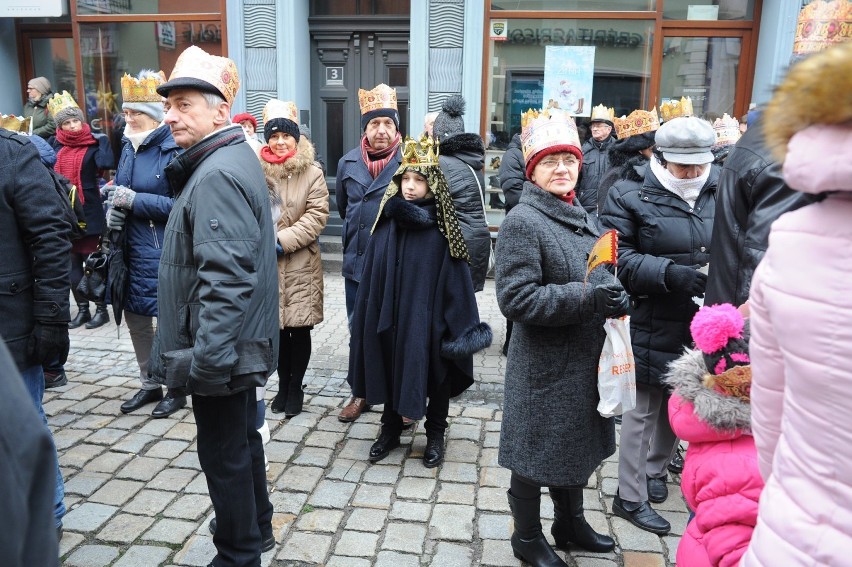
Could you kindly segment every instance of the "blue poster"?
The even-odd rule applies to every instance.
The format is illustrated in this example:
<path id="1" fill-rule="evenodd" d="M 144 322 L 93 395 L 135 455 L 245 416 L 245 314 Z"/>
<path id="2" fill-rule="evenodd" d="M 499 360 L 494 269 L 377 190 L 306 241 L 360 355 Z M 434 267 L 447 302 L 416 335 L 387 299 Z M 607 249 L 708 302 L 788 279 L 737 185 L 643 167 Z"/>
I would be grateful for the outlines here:
<path id="1" fill-rule="evenodd" d="M 521 132 L 521 114 L 530 109 L 539 109 L 542 96 L 543 88 L 543 84 L 540 79 L 530 78 L 517 79 L 513 78 L 511 80 L 510 100 L 509 127 L 508 132 L 511 134 Z"/>
<path id="2" fill-rule="evenodd" d="M 544 87 L 542 108 L 556 107 L 567 111 L 576 116 L 590 116 L 593 85 L 595 46 L 557 46 L 547 45 L 546 49 L 545 60 Z"/>

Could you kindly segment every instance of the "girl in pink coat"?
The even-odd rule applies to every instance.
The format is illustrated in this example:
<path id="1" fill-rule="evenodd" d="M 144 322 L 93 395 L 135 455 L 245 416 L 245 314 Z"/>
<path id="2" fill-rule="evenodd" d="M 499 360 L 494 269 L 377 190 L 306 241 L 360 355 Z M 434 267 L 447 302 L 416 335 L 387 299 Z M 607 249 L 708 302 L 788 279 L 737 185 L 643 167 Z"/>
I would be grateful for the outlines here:
<path id="1" fill-rule="evenodd" d="M 757 518 L 758 500 L 764 485 L 758 470 L 756 449 L 750 429 L 751 412 L 749 398 L 751 375 L 748 351 L 748 328 L 740 314 L 730 303 L 701 308 L 689 326 L 697 349 L 688 351 L 670 365 L 664 381 L 675 390 L 669 401 L 669 419 L 676 436 L 689 443 L 681 479 L 681 490 L 695 516 L 689 523 L 677 550 L 677 565 L 686 567 L 736 566 L 749 543 Z"/>

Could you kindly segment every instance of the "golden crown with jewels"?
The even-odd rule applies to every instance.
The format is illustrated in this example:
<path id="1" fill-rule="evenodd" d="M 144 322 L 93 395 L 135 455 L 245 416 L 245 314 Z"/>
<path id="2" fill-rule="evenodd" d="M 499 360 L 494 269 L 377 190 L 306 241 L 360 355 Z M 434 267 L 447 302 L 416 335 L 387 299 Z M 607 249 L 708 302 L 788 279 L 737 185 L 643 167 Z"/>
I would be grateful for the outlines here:
<path id="1" fill-rule="evenodd" d="M 852 38 L 852 3 L 848 0 L 835 0 L 831 1 L 815 0 L 802 9 L 798 18 L 794 42 L 793 53 L 797 55 L 809 54 L 820 51 L 833 44 Z"/>
<path id="2" fill-rule="evenodd" d="M 26 117 L 26 118 L 13 115 L 7 115 L 3 114 L 0 118 L 0 127 L 10 131 L 30 134 L 31 117 Z"/>
<path id="3" fill-rule="evenodd" d="M 543 150 L 553 146 L 563 146 L 568 145 L 581 147 L 576 125 L 572 116 L 561 110 L 553 108 L 538 110 L 530 109 L 521 115 L 522 131 L 521 135 L 522 149 L 525 161 L 529 160 L 532 156 Z"/>
<path id="4" fill-rule="evenodd" d="M 614 126 L 617 138 L 622 139 L 632 136 L 648 132 L 656 131 L 660 126 L 660 124 L 656 108 L 652 108 L 651 112 L 640 109 L 634 110 L 629 116 L 614 119 Z"/>
<path id="5" fill-rule="evenodd" d="M 715 120 L 713 126 L 716 136 L 716 141 L 712 148 L 714 149 L 735 144 L 741 136 L 740 125 L 737 119 L 730 116 L 725 112 L 722 117 Z"/>
<path id="6" fill-rule="evenodd" d="M 58 112 L 66 108 L 74 107 L 79 109 L 79 106 L 71 95 L 65 90 L 61 93 L 57 93 L 48 101 L 48 107 L 51 117 L 55 117 Z"/>
<path id="7" fill-rule="evenodd" d="M 691 97 L 681 97 L 681 100 L 671 100 L 660 105 L 660 114 L 663 121 L 668 121 L 674 118 L 692 116 L 694 115 L 693 106 Z"/>
<path id="8" fill-rule="evenodd" d="M 133 102 L 161 102 L 163 97 L 156 92 L 157 87 L 165 82 L 166 78 L 163 71 L 153 72 L 143 73 L 140 78 L 133 77 L 125 73 L 121 80 L 122 100 L 124 103 Z"/>
<path id="9" fill-rule="evenodd" d="M 409 137 L 405 137 L 402 160 L 402 166 L 430 167 L 439 165 L 439 143 L 430 137 L 424 135 L 418 140 Z"/>
<path id="10" fill-rule="evenodd" d="M 591 114 L 590 121 L 605 121 L 614 122 L 615 113 L 614 108 L 609 108 L 601 104 L 598 105 L 593 107 Z"/>
<path id="11" fill-rule="evenodd" d="M 383 83 L 370 90 L 359 89 L 358 93 L 360 109 L 362 116 L 368 112 L 380 109 L 390 109 L 397 110 L 397 94 L 395 89 Z"/>

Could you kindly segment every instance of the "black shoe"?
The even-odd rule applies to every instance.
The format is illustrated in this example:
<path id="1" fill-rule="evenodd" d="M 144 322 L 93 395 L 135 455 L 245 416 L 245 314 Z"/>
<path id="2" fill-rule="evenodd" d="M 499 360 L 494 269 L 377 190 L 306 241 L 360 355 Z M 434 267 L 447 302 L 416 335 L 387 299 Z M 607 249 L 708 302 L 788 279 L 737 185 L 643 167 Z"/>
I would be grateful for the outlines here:
<path id="1" fill-rule="evenodd" d="M 274 548 L 276 544 L 276 541 L 274 535 L 271 535 L 262 539 L 261 552 L 266 552 Z M 216 528 L 217 524 L 214 516 L 208 524 L 208 528 L 211 534 L 215 535 Z"/>
<path id="2" fill-rule="evenodd" d="M 94 315 L 89 322 L 85 324 L 85 329 L 95 329 L 109 322 L 110 320 L 107 305 L 105 304 L 97 304 L 96 311 Z"/>
<path id="3" fill-rule="evenodd" d="M 683 470 L 684 466 L 684 459 L 683 450 L 679 444 L 676 453 L 667 467 L 669 471 L 675 474 L 681 474 Z"/>
<path id="4" fill-rule="evenodd" d="M 279 414 L 284 412 L 286 407 L 287 399 L 287 392 L 280 390 L 273 399 L 270 409 L 273 414 Z"/>
<path id="5" fill-rule="evenodd" d="M 427 442 L 423 457 L 423 463 L 426 468 L 433 468 L 442 464 L 444 460 L 444 438 L 443 433 L 431 435 L 427 434 Z"/>
<path id="6" fill-rule="evenodd" d="M 661 516 L 646 502 L 634 502 L 624 501 L 617 495 L 615 495 L 612 508 L 614 514 L 626 520 L 637 527 L 643 530 L 660 535 L 667 535 L 671 529 L 670 523 Z"/>
<path id="7" fill-rule="evenodd" d="M 83 304 L 78 304 L 78 312 L 74 319 L 68 324 L 69 329 L 75 329 L 87 323 L 91 320 L 91 314 L 88 303 Z"/>
<path id="8" fill-rule="evenodd" d="M 154 409 L 151 414 L 153 418 L 164 418 L 173 414 L 186 406 L 186 396 L 175 396 L 171 394 L 167 394 L 157 405 Z"/>
<path id="9" fill-rule="evenodd" d="M 129 400 L 123 403 L 120 407 L 120 411 L 125 414 L 130 413 L 148 404 L 161 400 L 163 397 L 162 389 L 158 387 L 158 388 L 150 390 L 140 390 Z"/>
<path id="10" fill-rule="evenodd" d="M 293 378 L 291 380 L 286 402 L 284 409 L 285 417 L 290 418 L 296 416 L 302 412 L 304 400 L 304 392 L 301 378 Z"/>
<path id="11" fill-rule="evenodd" d="M 57 388 L 66 385 L 68 381 L 66 374 L 64 370 L 58 371 L 60 372 L 44 371 L 44 384 L 45 389 Z"/>
<path id="12" fill-rule="evenodd" d="M 530 564 L 535 567 L 569 567 L 566 563 L 560 558 L 549 544 L 543 534 L 540 519 L 540 496 L 532 499 L 519 499 L 507 491 L 507 495 L 514 523 L 514 529 L 510 542 L 515 557 Z"/>
<path id="13" fill-rule="evenodd" d="M 615 541 L 610 536 L 595 532 L 585 518 L 583 503 L 583 488 L 550 488 L 550 495 L 554 505 L 554 520 L 551 529 L 555 544 L 557 548 L 568 549 L 570 544 L 595 553 L 606 553 L 612 551 L 615 546 Z"/>
<path id="14" fill-rule="evenodd" d="M 664 476 L 659 478 L 647 478 L 647 484 L 648 500 L 652 503 L 662 503 L 668 498 L 668 490 L 666 481 L 668 476 Z"/>
<path id="15" fill-rule="evenodd" d="M 374 463 L 382 460 L 387 457 L 390 451 L 400 446 L 400 436 L 398 432 L 394 433 L 388 432 L 383 428 L 378 439 L 371 447 L 369 453 L 369 461 Z"/>

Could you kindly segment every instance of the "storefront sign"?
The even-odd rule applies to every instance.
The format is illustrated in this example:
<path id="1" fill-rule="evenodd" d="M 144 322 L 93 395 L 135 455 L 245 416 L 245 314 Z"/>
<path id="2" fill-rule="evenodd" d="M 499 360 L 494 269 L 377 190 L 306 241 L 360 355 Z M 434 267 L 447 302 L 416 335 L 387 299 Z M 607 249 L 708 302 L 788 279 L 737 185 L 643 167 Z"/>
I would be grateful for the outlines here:
<path id="1" fill-rule="evenodd" d="M 551 107 L 560 108 L 578 116 L 590 116 L 591 107 L 594 71 L 595 47 L 591 46 L 549 46 L 545 48 L 544 87 L 542 107 L 546 108 Z"/>
<path id="2" fill-rule="evenodd" d="M 516 28 L 508 31 L 507 42 L 513 44 L 538 45 L 572 45 L 606 47 L 623 48 L 637 48 L 644 44 L 643 35 L 636 33 L 621 32 L 611 28 L 607 30 L 587 28 L 570 29 L 552 28 Z"/>
<path id="3" fill-rule="evenodd" d="M 510 95 L 509 132 L 519 132 L 521 129 L 521 114 L 529 109 L 539 108 L 541 103 L 543 90 L 543 83 L 541 80 L 521 77 L 517 78 L 513 77 L 509 74 Z"/>
<path id="4" fill-rule="evenodd" d="M 719 6 L 717 5 L 689 5 L 688 7 L 687 20 L 718 20 Z"/>
<path id="5" fill-rule="evenodd" d="M 59 17 L 67 14 L 67 0 L 9 0 L 5 2 L 0 2 L 0 18 L 15 17 L 19 18 L 24 17 Z"/>
<path id="6" fill-rule="evenodd" d="M 176 34 L 174 22 L 157 22 L 156 25 L 158 41 L 158 46 L 170 50 L 174 50 L 176 46 Z"/>
<path id="7" fill-rule="evenodd" d="M 490 39 L 496 41 L 507 41 L 508 20 L 491 20 L 490 31 Z"/>

